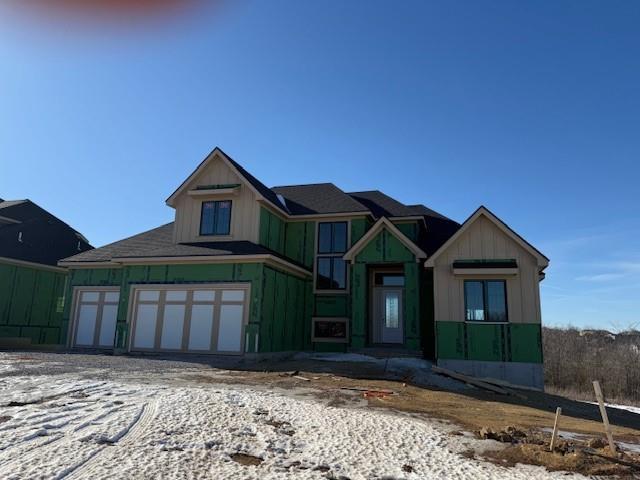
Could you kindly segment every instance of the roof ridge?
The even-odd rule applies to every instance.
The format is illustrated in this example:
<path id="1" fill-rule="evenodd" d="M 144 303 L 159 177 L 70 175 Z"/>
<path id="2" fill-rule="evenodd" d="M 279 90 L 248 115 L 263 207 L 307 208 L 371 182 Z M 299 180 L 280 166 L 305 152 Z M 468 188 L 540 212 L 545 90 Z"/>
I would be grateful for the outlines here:
<path id="1" fill-rule="evenodd" d="M 317 183 L 296 184 L 288 185 L 281 185 L 270 187 L 272 190 L 278 188 L 302 187 L 311 186 L 327 185 L 331 185 L 343 191 L 343 190 L 332 182 L 321 182 Z"/>

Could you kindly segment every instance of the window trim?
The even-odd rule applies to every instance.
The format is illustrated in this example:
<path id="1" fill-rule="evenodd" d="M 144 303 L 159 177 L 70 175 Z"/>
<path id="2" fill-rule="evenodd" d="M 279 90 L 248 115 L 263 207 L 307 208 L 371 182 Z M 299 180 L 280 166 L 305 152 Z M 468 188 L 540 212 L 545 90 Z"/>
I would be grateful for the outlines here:
<path id="1" fill-rule="evenodd" d="M 200 207 L 200 222 L 198 232 L 198 237 L 230 237 L 232 229 L 233 201 L 232 199 L 217 199 L 215 200 L 206 200 L 202 201 Z M 216 213 L 218 209 L 217 203 L 218 204 L 222 202 L 229 202 L 230 206 L 228 229 L 227 233 L 203 233 L 203 226 L 204 208 L 205 204 L 210 203 L 216 204 L 214 208 L 214 230 L 215 228 Z"/>
<path id="2" fill-rule="evenodd" d="M 465 323 L 476 324 L 504 324 L 509 323 L 509 309 L 508 305 L 507 280 L 503 278 L 480 279 L 476 278 L 468 278 L 463 280 L 463 317 Z M 471 320 L 467 319 L 467 307 L 466 284 L 468 282 L 479 282 L 482 284 L 482 288 L 483 310 L 485 319 L 488 318 L 487 310 L 488 298 L 488 290 L 486 287 L 487 282 L 501 282 L 504 286 L 504 293 L 505 319 L 504 321 L 490 320 Z"/>
<path id="3" fill-rule="evenodd" d="M 315 221 L 314 250 L 313 275 L 313 294 L 350 294 L 350 262 L 345 260 L 346 285 L 344 289 L 322 289 L 317 287 L 318 262 L 318 258 L 330 258 L 337 257 L 344 260 L 344 256 L 349 249 L 351 244 L 351 218 L 347 219 L 339 218 L 323 218 Z M 342 253 L 318 253 L 320 229 L 320 223 L 346 223 L 346 232 L 347 236 L 346 243 L 346 250 Z"/>

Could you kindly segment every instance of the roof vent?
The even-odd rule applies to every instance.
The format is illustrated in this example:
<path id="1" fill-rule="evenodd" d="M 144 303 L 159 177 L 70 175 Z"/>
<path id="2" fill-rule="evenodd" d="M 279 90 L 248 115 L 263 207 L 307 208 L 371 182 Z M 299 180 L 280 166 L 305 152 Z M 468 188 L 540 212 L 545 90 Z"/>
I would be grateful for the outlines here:
<path id="1" fill-rule="evenodd" d="M 81 251 L 81 242 L 82 241 L 78 240 L 77 245 L 77 251 Z"/>
<path id="2" fill-rule="evenodd" d="M 23 232 L 19 231 L 21 232 L 18 232 L 18 242 L 23 243 Z"/>

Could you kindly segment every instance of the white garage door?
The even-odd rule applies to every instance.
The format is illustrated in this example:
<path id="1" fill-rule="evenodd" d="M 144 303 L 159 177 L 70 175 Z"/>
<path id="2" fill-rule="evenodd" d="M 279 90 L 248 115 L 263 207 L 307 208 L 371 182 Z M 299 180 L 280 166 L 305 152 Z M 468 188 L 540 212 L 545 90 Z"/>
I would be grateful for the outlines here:
<path id="1" fill-rule="evenodd" d="M 248 311 L 247 303 L 249 299 L 248 284 L 227 284 L 211 286 L 148 286 L 134 288 L 134 296 L 131 347 L 131 351 L 159 351 L 231 354 L 242 354 L 244 345 L 243 338 L 243 329 Z"/>
<path id="2" fill-rule="evenodd" d="M 75 326 L 74 345 L 78 347 L 97 348 L 112 348 L 114 345 L 119 297 L 119 289 L 109 289 L 88 287 L 80 289 L 76 292 Z"/>

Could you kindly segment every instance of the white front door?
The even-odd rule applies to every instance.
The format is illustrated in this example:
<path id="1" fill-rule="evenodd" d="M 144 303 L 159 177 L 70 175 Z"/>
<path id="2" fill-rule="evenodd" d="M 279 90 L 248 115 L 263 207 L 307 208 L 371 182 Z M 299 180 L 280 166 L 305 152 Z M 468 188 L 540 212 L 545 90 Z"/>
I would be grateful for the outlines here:
<path id="1" fill-rule="evenodd" d="M 376 287 L 374 290 L 373 326 L 374 330 L 374 342 L 386 344 L 404 344 L 403 327 L 403 309 L 402 305 L 403 289 L 395 287 Z"/>
<path id="2" fill-rule="evenodd" d="M 76 294 L 76 304 L 74 346 L 92 348 L 113 348 L 114 344 L 117 319 L 119 296 L 119 289 L 115 288 L 107 289 L 96 287 L 80 288 Z"/>

